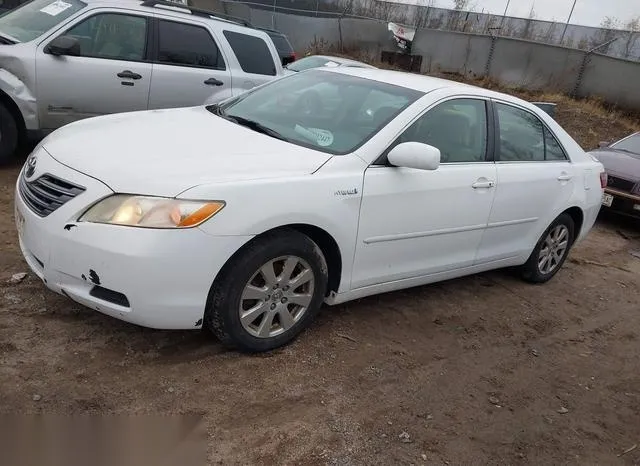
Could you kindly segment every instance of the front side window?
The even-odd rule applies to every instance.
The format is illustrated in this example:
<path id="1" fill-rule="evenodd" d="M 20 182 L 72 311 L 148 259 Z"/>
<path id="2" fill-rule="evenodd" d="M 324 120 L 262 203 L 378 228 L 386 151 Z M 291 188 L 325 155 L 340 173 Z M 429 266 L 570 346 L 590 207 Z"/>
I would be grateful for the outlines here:
<path id="1" fill-rule="evenodd" d="M 8 12 L 0 17 L 0 36 L 7 38 L 16 42 L 27 42 L 35 39 L 64 21 L 88 5 L 80 0 L 34 0 Z"/>
<path id="2" fill-rule="evenodd" d="M 244 72 L 254 74 L 276 76 L 276 68 L 270 51 L 265 41 L 261 38 L 249 35 L 226 30 L 224 34 L 238 60 L 241 67 Z"/>
<path id="3" fill-rule="evenodd" d="M 159 20 L 159 29 L 158 62 L 166 64 L 199 67 L 224 70 L 225 66 L 224 60 L 216 44 L 208 31 L 201 27 L 169 21 Z"/>
<path id="4" fill-rule="evenodd" d="M 146 54 L 147 19 L 143 17 L 111 13 L 104 13 L 92 16 L 73 27 L 65 34 L 76 38 L 80 45 L 80 56 L 85 57 L 126 60 L 131 61 L 140 61 L 144 59 Z"/>
<path id="5" fill-rule="evenodd" d="M 440 104 L 428 111 L 411 125 L 394 144 L 409 142 L 418 142 L 430 145 L 441 150 L 441 163 L 467 163 L 482 162 L 486 161 L 487 143 L 487 114 L 485 101 L 474 99 L 453 99 Z"/>
<path id="6" fill-rule="evenodd" d="M 421 92 L 390 84 L 326 71 L 312 70 L 280 79 L 234 98 L 217 107 L 209 107 L 210 111 L 228 119 L 253 128 L 260 127 L 292 143 L 335 155 L 350 153 L 363 144 L 401 112 L 423 95 Z"/>

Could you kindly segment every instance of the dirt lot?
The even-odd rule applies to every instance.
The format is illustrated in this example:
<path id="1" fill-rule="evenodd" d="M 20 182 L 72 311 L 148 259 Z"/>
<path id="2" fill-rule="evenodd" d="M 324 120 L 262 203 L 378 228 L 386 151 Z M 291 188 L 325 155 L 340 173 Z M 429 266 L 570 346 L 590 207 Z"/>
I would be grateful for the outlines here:
<path id="1" fill-rule="evenodd" d="M 586 241 L 574 250 L 563 271 L 547 286 L 526 285 L 505 270 L 366 299 L 334 308 L 326 308 L 317 323 L 291 346 L 267 355 L 248 356 L 226 351 L 212 338 L 199 332 L 166 332 L 143 329 L 108 318 L 51 293 L 33 276 L 16 285 L 6 283 L 11 274 L 27 270 L 18 249 L 12 214 L 13 185 L 19 169 L 17 165 L 0 169 L 0 401 L 0 413 L 120 413 L 203 414 L 208 427 L 211 464 L 393 465 L 398 464 L 640 464 L 640 448 L 622 454 L 640 442 L 640 260 L 629 253 L 640 250 L 640 224 L 613 218 L 602 219 Z M 608 115 L 581 114 L 583 104 L 561 107 L 558 119 L 588 147 L 607 135 L 622 136 L 630 125 Z"/>

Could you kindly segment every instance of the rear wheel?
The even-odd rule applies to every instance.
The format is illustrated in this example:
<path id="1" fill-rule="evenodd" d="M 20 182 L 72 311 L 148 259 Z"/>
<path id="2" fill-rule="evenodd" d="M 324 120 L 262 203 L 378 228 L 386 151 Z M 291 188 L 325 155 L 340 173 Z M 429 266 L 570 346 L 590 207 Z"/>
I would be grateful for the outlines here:
<path id="1" fill-rule="evenodd" d="M 8 162 L 16 150 L 18 143 L 19 137 L 17 124 L 11 112 L 0 102 L 0 164 Z"/>
<path id="2" fill-rule="evenodd" d="M 574 240 L 575 223 L 569 214 L 562 214 L 554 221 L 541 237 L 528 260 L 522 268 L 522 276 L 524 280 L 534 283 L 543 283 L 549 280 L 559 271 L 567 257 Z"/>
<path id="3" fill-rule="evenodd" d="M 212 285 L 205 315 L 205 325 L 226 345 L 245 351 L 253 352 L 266 351 L 279 347 L 291 341 L 312 322 L 322 304 L 327 285 L 327 267 L 325 259 L 317 245 L 305 235 L 292 230 L 283 230 L 268 234 L 255 240 L 249 245 L 222 270 L 222 276 Z"/>

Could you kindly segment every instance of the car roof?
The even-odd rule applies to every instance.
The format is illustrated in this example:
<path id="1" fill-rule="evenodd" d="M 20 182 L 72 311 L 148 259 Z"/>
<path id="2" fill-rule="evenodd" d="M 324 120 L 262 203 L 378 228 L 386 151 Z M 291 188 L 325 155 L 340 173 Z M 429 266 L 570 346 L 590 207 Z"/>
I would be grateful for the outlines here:
<path id="1" fill-rule="evenodd" d="M 364 62 L 359 61 L 352 59 L 334 56 L 324 55 L 310 55 L 301 59 L 308 58 L 320 58 L 325 59 L 329 61 L 333 61 L 340 64 L 348 64 L 361 65 L 368 68 L 376 68 Z"/>
<path id="2" fill-rule="evenodd" d="M 425 94 L 440 89 L 448 89 L 452 91 L 458 91 L 462 93 L 468 92 L 474 95 L 491 98 L 495 98 L 517 103 L 530 109 L 535 109 L 536 113 L 541 109 L 530 103 L 511 95 L 498 92 L 472 85 L 450 80 L 413 73 L 398 71 L 373 68 L 339 67 L 327 68 L 318 68 L 324 72 L 331 72 L 355 76 L 395 85 L 419 91 Z"/>
<path id="3" fill-rule="evenodd" d="M 155 2 L 148 2 L 144 0 L 82 0 L 90 6 L 106 6 L 118 8 L 130 8 L 141 11 L 160 11 L 174 15 L 190 17 L 196 16 L 202 19 L 212 21 L 223 23 L 253 30 L 263 34 L 267 35 L 266 30 L 252 26 L 246 19 L 228 15 L 222 12 L 197 8 L 186 4 L 179 3 L 175 1 L 159 0 Z"/>

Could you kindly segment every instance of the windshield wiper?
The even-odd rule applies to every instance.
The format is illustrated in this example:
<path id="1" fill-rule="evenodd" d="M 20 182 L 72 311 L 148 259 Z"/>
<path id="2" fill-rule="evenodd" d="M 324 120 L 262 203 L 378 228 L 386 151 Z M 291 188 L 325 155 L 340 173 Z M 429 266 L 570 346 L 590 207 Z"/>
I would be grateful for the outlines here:
<path id="1" fill-rule="evenodd" d="M 13 45 L 17 43 L 18 42 L 8 37 L 1 35 L 0 36 L 0 44 L 11 45 Z"/>
<path id="2" fill-rule="evenodd" d="M 639 153 L 628 149 L 622 148 L 616 148 L 615 146 L 611 148 L 617 151 L 620 151 L 631 154 L 636 155 L 640 155 Z"/>
<path id="3" fill-rule="evenodd" d="M 226 115 L 221 113 L 219 109 L 217 114 L 231 121 L 235 122 L 240 125 L 247 127 L 255 131 L 283 141 L 287 141 L 289 140 L 278 132 L 270 128 L 263 125 L 257 121 L 242 117 L 238 116 Z"/>

